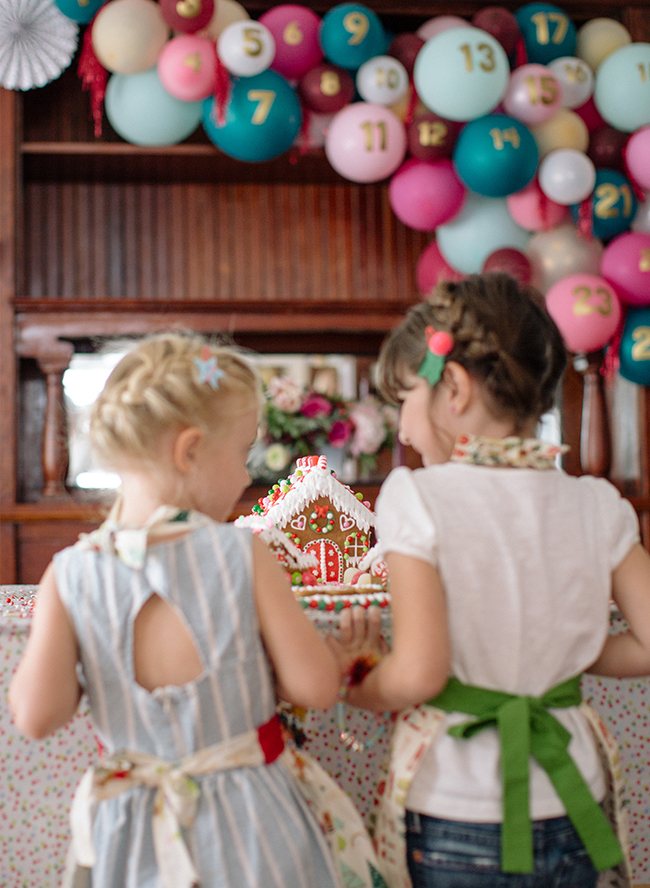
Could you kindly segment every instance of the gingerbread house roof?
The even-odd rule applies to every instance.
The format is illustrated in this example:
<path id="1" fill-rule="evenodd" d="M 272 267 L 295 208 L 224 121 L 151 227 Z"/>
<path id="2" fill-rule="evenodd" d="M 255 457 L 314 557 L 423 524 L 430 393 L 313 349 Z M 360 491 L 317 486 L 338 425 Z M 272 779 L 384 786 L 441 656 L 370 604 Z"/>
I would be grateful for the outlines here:
<path id="1" fill-rule="evenodd" d="M 261 513 L 271 520 L 276 525 L 282 527 L 295 516 L 301 513 L 309 504 L 322 497 L 326 498 L 336 510 L 353 518 L 358 528 L 366 533 L 375 523 L 375 516 L 368 504 L 361 501 L 361 495 L 356 493 L 348 486 L 342 483 L 328 467 L 326 456 L 309 456 L 297 460 L 295 472 L 288 479 L 280 481 L 259 504 Z"/>

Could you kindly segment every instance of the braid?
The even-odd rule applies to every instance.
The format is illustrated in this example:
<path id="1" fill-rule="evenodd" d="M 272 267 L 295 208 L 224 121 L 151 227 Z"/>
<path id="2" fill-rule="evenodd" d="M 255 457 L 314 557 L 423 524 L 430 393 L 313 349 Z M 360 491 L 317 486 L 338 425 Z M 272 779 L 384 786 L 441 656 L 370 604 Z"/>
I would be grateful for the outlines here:
<path id="1" fill-rule="evenodd" d="M 505 273 L 471 275 L 460 282 L 445 282 L 438 285 L 427 300 L 415 306 L 402 324 L 392 332 L 382 348 L 379 365 L 379 388 L 388 400 L 396 401 L 398 391 L 403 388 L 404 370 L 416 374 L 426 353 L 425 326 L 431 325 L 452 335 L 455 344 L 447 359 L 458 363 L 483 384 L 495 416 L 511 416 L 519 426 L 532 417 L 538 418 L 553 405 L 557 385 L 566 364 L 566 351 L 559 331 L 545 309 L 542 298 L 533 288 L 523 287 Z"/>

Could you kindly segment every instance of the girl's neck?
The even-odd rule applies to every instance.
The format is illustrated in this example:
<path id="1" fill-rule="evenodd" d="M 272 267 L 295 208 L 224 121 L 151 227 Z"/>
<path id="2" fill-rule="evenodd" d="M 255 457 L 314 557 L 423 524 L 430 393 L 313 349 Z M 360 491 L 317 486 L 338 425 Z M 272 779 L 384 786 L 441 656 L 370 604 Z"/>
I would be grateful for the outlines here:
<path id="1" fill-rule="evenodd" d="M 121 525 L 136 527 L 143 525 L 160 506 L 167 505 L 182 505 L 174 501 L 175 497 L 171 495 L 171 491 L 163 489 L 149 477 L 136 473 L 122 472 L 121 476 L 120 503 L 117 519 Z"/>

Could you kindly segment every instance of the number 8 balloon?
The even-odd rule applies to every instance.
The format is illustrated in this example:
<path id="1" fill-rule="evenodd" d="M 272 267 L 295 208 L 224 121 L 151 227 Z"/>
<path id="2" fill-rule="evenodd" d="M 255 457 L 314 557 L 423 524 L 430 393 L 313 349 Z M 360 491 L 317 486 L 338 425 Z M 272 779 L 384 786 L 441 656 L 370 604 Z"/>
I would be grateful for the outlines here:
<path id="1" fill-rule="evenodd" d="M 436 114 L 453 121 L 468 121 L 487 114 L 495 109 L 504 96 L 508 87 L 510 72 L 507 56 L 500 43 L 488 33 L 478 28 L 464 27 L 449 29 L 438 34 L 426 42 L 416 58 L 414 69 L 414 80 L 417 93 L 424 105 Z"/>

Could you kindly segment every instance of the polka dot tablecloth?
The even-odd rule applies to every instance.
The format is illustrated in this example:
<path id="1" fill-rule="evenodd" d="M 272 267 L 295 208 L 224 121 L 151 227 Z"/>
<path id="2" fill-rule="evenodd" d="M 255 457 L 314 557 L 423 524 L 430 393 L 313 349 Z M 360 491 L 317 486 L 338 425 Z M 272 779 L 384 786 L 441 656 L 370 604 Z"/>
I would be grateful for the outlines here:
<path id="1" fill-rule="evenodd" d="M 35 590 L 30 587 L 1 587 L 0 592 L 0 659 L 2 663 L 2 706 L 0 710 L 0 887 L 5 888 L 58 888 L 69 840 L 68 809 L 76 786 L 84 771 L 96 760 L 97 744 L 84 706 L 67 727 L 43 741 L 29 741 L 16 730 L 6 703 L 9 681 L 21 655 L 29 630 Z M 604 718 L 620 742 L 628 800 L 628 812 L 634 880 L 637 884 L 650 883 L 650 714 L 648 707 L 650 680 L 622 681 L 589 677 L 584 680 L 584 694 Z M 374 790 L 381 775 L 381 767 L 387 753 L 391 722 L 388 717 L 345 708 L 342 713 L 335 707 L 325 713 L 310 711 L 303 718 L 307 750 L 342 784 L 369 823 L 372 819 Z M 339 618 L 335 612 L 307 611 L 321 632 L 335 630 Z M 348 735 L 367 748 L 356 750 L 340 741 L 341 719 Z M 384 628 L 389 631 L 389 614 L 384 610 Z"/>

